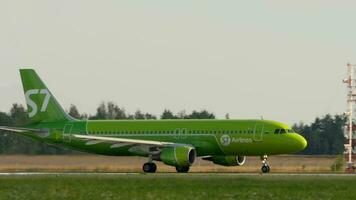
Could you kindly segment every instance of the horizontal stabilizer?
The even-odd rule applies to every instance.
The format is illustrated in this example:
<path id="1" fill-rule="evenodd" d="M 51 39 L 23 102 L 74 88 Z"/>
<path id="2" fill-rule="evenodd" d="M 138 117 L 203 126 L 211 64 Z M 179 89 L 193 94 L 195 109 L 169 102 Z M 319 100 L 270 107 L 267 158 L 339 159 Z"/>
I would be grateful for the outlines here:
<path id="1" fill-rule="evenodd" d="M 37 133 L 44 132 L 40 129 L 32 129 L 28 128 L 14 127 L 0 126 L 0 130 L 8 131 L 13 132 L 23 133 L 28 132 L 33 132 Z"/>

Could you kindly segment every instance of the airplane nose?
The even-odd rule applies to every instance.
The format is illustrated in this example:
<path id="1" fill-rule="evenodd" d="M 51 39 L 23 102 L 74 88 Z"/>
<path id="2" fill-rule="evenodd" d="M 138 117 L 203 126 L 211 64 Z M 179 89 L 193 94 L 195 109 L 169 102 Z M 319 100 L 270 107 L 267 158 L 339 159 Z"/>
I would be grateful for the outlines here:
<path id="1" fill-rule="evenodd" d="M 305 138 L 302 136 L 298 134 L 297 133 L 298 137 L 297 135 L 296 140 L 297 145 L 296 145 L 298 149 L 298 151 L 304 150 L 307 146 L 307 142 Z"/>
<path id="2" fill-rule="evenodd" d="M 304 137 L 296 133 L 293 133 L 288 136 L 290 139 L 287 147 L 285 148 L 288 148 L 290 153 L 295 153 L 304 150 L 307 146 L 307 142 Z"/>

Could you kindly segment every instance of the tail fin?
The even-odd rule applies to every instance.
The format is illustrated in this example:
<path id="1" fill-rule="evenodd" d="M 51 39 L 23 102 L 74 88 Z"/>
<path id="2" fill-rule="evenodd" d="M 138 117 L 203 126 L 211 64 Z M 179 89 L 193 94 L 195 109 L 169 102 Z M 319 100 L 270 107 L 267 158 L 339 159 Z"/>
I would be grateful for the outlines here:
<path id="1" fill-rule="evenodd" d="M 20 69 L 20 73 L 26 100 L 28 109 L 28 113 L 31 123 L 50 122 L 69 121 L 73 120 L 62 108 L 48 89 L 33 69 Z"/>

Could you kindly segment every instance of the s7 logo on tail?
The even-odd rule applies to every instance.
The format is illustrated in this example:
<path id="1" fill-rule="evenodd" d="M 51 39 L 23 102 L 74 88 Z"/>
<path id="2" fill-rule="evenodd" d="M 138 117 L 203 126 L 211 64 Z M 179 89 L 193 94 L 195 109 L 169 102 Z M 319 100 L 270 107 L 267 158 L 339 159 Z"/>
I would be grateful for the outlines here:
<path id="1" fill-rule="evenodd" d="M 40 112 L 45 112 L 47 109 L 49 101 L 51 96 L 50 92 L 46 89 L 33 89 L 26 91 L 25 96 L 27 104 L 31 107 L 32 110 L 31 111 L 29 114 L 29 117 L 32 117 L 36 115 L 38 111 L 38 108 L 36 103 L 40 103 L 39 102 L 35 102 L 31 99 L 31 95 L 44 94 L 46 95 L 44 100 L 42 104 Z"/>

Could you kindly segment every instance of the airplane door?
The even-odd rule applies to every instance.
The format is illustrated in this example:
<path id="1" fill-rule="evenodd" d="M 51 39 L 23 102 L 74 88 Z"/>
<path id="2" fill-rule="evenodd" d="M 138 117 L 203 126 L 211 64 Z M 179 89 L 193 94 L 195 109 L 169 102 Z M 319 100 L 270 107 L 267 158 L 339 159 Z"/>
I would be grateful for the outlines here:
<path id="1" fill-rule="evenodd" d="M 71 124 L 66 124 L 63 129 L 63 140 L 66 142 L 70 142 L 71 140 L 71 133 L 73 125 Z"/>
<path id="2" fill-rule="evenodd" d="M 261 123 L 256 123 L 254 130 L 254 141 L 262 141 L 263 139 L 263 133 L 264 125 Z"/>

